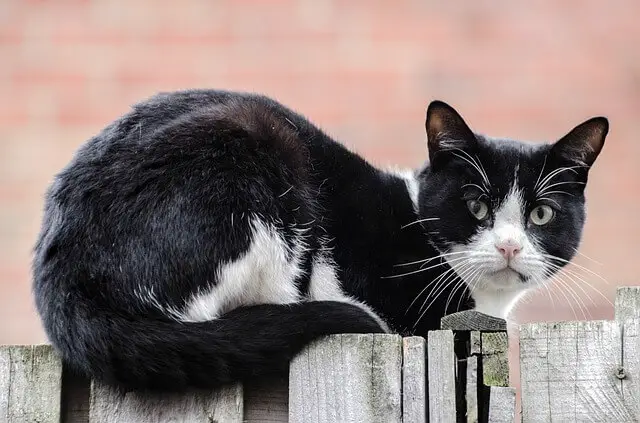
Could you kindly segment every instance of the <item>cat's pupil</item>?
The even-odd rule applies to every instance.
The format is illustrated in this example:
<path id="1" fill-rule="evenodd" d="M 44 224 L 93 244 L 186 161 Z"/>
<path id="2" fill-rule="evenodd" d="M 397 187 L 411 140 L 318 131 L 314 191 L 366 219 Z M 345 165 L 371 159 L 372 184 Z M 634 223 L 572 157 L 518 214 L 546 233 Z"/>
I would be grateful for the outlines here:
<path id="1" fill-rule="evenodd" d="M 545 212 L 543 208 L 541 207 L 539 208 L 538 208 L 536 212 L 538 219 L 542 220 L 545 216 Z"/>
<path id="2" fill-rule="evenodd" d="M 473 201 L 471 205 L 472 210 L 471 210 L 473 214 L 479 214 L 481 207 L 481 206 L 480 202 L 476 201 Z"/>

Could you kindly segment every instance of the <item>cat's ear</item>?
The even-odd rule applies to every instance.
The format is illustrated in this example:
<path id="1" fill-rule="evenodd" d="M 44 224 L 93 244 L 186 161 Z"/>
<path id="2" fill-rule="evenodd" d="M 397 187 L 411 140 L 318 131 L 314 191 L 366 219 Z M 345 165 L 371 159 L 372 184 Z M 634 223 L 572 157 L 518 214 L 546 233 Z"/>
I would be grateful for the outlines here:
<path id="1" fill-rule="evenodd" d="M 427 135 L 430 161 L 434 162 L 434 157 L 437 153 L 445 150 L 466 149 L 476 145 L 476 140 L 475 136 L 458 112 L 446 103 L 439 101 L 434 101 L 429 104 L 427 109 L 425 126 Z"/>
<path id="2" fill-rule="evenodd" d="M 602 149 L 608 132 L 609 126 L 608 120 L 604 117 L 595 117 L 584 122 L 576 127 L 553 145 L 552 152 L 562 158 L 580 165 L 590 167 L 594 162 Z"/>

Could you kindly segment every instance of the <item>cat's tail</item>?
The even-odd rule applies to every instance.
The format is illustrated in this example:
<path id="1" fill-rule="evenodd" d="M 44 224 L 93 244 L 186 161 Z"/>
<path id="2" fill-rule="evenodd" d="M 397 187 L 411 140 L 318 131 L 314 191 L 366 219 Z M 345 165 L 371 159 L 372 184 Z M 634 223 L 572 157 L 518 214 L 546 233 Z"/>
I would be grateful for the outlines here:
<path id="1" fill-rule="evenodd" d="M 77 310 L 72 321 L 58 321 L 49 333 L 52 342 L 62 354 L 64 360 L 75 369 L 97 380 L 127 389 L 143 389 L 167 391 L 181 390 L 187 387 L 213 388 L 235 381 L 287 371 L 289 361 L 308 343 L 321 336 L 337 333 L 379 333 L 384 331 L 372 316 L 356 305 L 331 301 L 321 301 L 282 305 L 266 304 L 238 308 L 214 320 L 203 322 L 185 322 L 127 318 L 117 315 L 105 315 L 101 310 L 88 310 L 84 313 Z"/>

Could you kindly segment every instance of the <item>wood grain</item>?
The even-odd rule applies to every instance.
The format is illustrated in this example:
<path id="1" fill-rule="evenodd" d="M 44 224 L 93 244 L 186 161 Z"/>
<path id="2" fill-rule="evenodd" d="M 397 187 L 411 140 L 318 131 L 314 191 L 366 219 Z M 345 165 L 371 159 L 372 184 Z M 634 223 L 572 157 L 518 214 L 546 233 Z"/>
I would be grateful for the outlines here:
<path id="1" fill-rule="evenodd" d="M 472 310 L 467 310 L 444 316 L 441 320 L 441 329 L 445 330 L 464 331 L 507 331 L 506 321 L 502 319 L 482 313 Z"/>
<path id="2" fill-rule="evenodd" d="M 193 391 L 182 394 L 161 394 L 134 392 L 123 393 L 95 382 L 91 385 L 89 423 L 146 423 L 169 422 L 210 423 L 241 423 L 243 419 L 243 390 L 241 385 L 232 386 L 215 391 Z"/>
<path id="3" fill-rule="evenodd" d="M 408 337 L 403 339 L 403 370 L 402 379 L 403 423 L 427 423 L 427 404 L 428 400 L 426 379 L 427 381 L 427 351 L 425 339 L 421 337 Z"/>
<path id="4" fill-rule="evenodd" d="M 402 363 L 401 338 L 396 335 L 370 334 L 364 335 L 344 334 L 331 336 L 313 343 L 307 347 L 291 362 L 289 378 L 289 421 L 293 423 L 366 422 L 385 422 L 392 423 L 401 421 L 401 371 Z"/>
<path id="5" fill-rule="evenodd" d="M 635 286 L 635 287 L 618 287 L 615 303 L 615 320 L 622 321 L 629 319 L 640 318 L 640 287 Z"/>
<path id="6" fill-rule="evenodd" d="M 31 346 L 0 346 L 0 421 L 10 423 L 36 422 L 41 423 L 59 423 L 61 419 L 61 395 L 62 365 L 58 356 L 49 345 L 35 345 Z"/>
<path id="7" fill-rule="evenodd" d="M 456 373 L 453 332 L 449 330 L 429 331 L 427 344 L 428 354 L 427 362 L 428 366 L 429 417 L 430 423 L 445 422 L 456 423 Z"/>
<path id="8" fill-rule="evenodd" d="M 622 346 L 621 342 L 622 328 L 618 322 L 606 321 L 590 321 L 588 322 L 536 323 L 521 326 L 520 337 L 520 349 L 523 422 L 561 422 L 586 421 L 627 422 L 636 421 L 633 403 L 623 396 L 622 383 L 616 376 L 617 370 L 622 361 Z"/>
<path id="9" fill-rule="evenodd" d="M 513 423 L 515 418 L 516 396 L 516 390 L 512 387 L 503 387 L 491 386 L 489 389 L 489 404 L 488 423 Z"/>

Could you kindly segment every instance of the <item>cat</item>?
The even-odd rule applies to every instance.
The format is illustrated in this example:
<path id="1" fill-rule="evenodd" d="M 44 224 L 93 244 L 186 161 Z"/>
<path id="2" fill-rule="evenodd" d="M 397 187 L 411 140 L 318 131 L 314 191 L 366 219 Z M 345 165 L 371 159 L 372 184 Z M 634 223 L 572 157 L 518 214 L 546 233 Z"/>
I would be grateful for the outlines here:
<path id="1" fill-rule="evenodd" d="M 69 367 L 97 380 L 124 389 L 175 391 L 191 388 L 210 388 L 287 370 L 289 360 L 312 340 L 333 333 L 395 333 L 423 335 L 439 326 L 441 316 L 459 310 L 473 309 L 503 318 L 523 293 L 542 284 L 572 257 L 580 241 L 585 218 L 584 191 L 589 170 L 602 149 L 608 130 L 608 119 L 599 116 L 582 123 L 554 143 L 538 144 L 490 138 L 473 132 L 454 108 L 440 101 L 430 102 L 426 115 L 428 162 L 416 171 L 390 171 L 378 169 L 325 134 L 304 117 L 268 97 L 256 94 L 213 90 L 191 90 L 158 94 L 140 103 L 81 146 L 69 164 L 55 178 L 46 194 L 42 228 L 34 250 L 33 269 L 35 302 L 48 337 Z"/>

